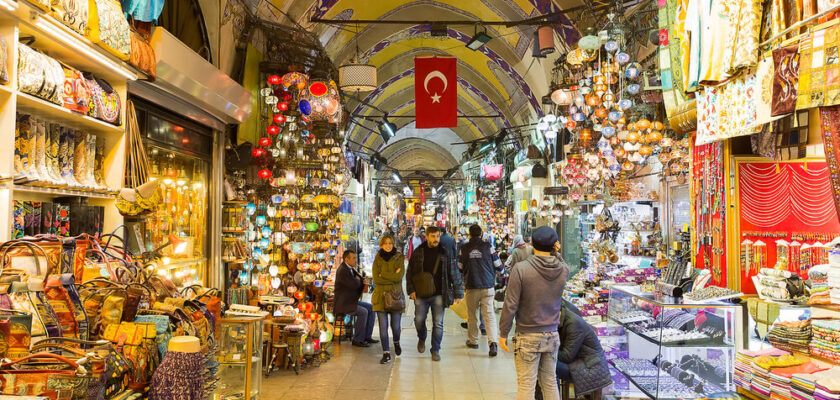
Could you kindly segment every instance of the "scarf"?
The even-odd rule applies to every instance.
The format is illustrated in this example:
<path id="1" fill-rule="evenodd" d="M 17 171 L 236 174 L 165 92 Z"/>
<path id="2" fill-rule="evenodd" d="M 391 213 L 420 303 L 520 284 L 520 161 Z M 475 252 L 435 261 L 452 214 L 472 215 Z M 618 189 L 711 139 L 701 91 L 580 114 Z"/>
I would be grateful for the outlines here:
<path id="1" fill-rule="evenodd" d="M 388 262 L 396 253 L 396 247 L 395 247 L 389 252 L 387 252 L 382 249 L 379 250 L 378 254 L 384 261 Z"/>

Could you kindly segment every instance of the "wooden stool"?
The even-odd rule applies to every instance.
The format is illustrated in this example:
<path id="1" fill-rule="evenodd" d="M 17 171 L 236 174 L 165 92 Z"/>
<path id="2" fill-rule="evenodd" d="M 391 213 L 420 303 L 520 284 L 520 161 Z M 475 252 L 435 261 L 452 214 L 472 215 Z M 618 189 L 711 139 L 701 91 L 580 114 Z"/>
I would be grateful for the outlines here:
<path id="1" fill-rule="evenodd" d="M 345 335 L 347 339 L 352 341 L 354 329 L 355 321 L 355 315 L 349 315 L 349 324 L 345 324 L 345 314 L 336 314 L 334 321 L 334 331 L 338 332 L 340 327 L 342 334 L 334 336 L 338 338 L 338 343 L 340 346 L 342 339 Z"/>

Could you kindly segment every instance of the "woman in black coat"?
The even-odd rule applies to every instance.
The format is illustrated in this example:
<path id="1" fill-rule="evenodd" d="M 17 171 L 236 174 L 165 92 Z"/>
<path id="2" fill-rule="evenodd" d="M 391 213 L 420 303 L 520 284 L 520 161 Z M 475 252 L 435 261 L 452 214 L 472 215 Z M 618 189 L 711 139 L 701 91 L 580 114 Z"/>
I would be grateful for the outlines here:
<path id="1" fill-rule="evenodd" d="M 612 381 L 603 349 L 593 328 L 582 318 L 579 309 L 564 299 L 561 314 L 561 322 L 558 328 L 561 344 L 558 351 L 557 364 L 557 377 L 562 380 L 571 381 L 574 385 L 576 397 L 604 388 L 613 382 Z"/>

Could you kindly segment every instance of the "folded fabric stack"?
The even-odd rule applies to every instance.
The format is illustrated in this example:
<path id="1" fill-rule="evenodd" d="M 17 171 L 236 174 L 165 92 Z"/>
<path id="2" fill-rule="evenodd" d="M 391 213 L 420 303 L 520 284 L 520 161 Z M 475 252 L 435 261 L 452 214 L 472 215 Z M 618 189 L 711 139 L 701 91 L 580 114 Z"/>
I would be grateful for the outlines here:
<path id="1" fill-rule="evenodd" d="M 774 347 L 789 351 L 796 351 L 808 353 L 809 349 L 809 343 L 811 339 L 811 329 L 810 320 L 803 320 L 805 321 L 776 322 L 768 334 L 768 340 Z"/>
<path id="2" fill-rule="evenodd" d="M 817 400 L 836 400 L 840 399 L 840 378 L 835 376 L 834 378 L 822 379 L 817 380 L 815 386 L 814 398 Z"/>
<path id="3" fill-rule="evenodd" d="M 809 374 L 827 369 L 812 362 L 807 362 L 797 366 L 782 368 L 775 368 L 770 370 L 771 395 L 770 400 L 792 400 L 791 389 L 791 380 L 793 374 Z"/>
<path id="4" fill-rule="evenodd" d="M 829 264 L 820 264 L 809 269 L 808 274 L 811 284 L 810 297 L 807 304 L 831 304 L 828 276 L 828 273 L 831 268 Z"/>
<path id="5" fill-rule="evenodd" d="M 734 381 L 737 386 L 747 389 L 751 389 L 752 371 L 752 365 L 755 358 L 762 356 L 779 356 L 789 354 L 789 352 L 774 348 L 767 348 L 769 349 L 757 350 L 744 350 L 738 351 L 734 364 L 735 369 L 734 374 Z"/>
<path id="6" fill-rule="evenodd" d="M 840 374 L 840 367 L 832 367 L 832 368 L 812 373 L 796 373 L 791 376 L 791 396 L 793 400 L 813 400 L 817 399 L 815 391 L 818 382 L 820 382 L 822 387 L 819 399 L 823 400 L 833 395 L 833 390 L 825 390 L 829 387 L 835 387 L 836 382 L 834 382 Z"/>
<path id="7" fill-rule="evenodd" d="M 769 373 L 772 368 L 781 368 L 797 366 L 806 362 L 789 354 L 779 356 L 771 356 L 767 355 L 759 356 L 754 358 L 751 367 L 752 378 L 750 384 L 751 390 L 764 396 L 769 398 L 771 394 L 771 389 Z"/>
<path id="8" fill-rule="evenodd" d="M 812 325 L 812 339 L 810 343 L 810 354 L 825 358 L 836 362 L 840 362 L 840 320 L 813 320 Z"/>
<path id="9" fill-rule="evenodd" d="M 829 287 L 829 296 L 832 304 L 840 304 L 840 250 L 831 250 L 829 257 L 829 268 L 827 274 L 827 283 Z"/>

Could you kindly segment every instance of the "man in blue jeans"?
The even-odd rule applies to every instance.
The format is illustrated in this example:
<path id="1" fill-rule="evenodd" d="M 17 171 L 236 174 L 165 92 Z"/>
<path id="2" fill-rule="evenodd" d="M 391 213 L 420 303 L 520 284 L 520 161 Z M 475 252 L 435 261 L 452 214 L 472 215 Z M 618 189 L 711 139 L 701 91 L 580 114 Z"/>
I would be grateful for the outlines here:
<path id="1" fill-rule="evenodd" d="M 361 273 L 356 269 L 357 255 L 353 250 L 346 250 L 343 254 L 343 261 L 337 270 L 335 281 L 335 301 L 334 310 L 335 314 L 352 315 L 356 317 L 352 346 L 366 347 L 379 342 L 371 337 L 373 332 L 375 317 L 370 303 L 360 302 L 364 287 L 364 279 Z"/>
<path id="2" fill-rule="evenodd" d="M 410 257 L 406 277 L 406 285 L 409 296 L 415 303 L 415 325 L 419 339 L 417 348 L 420 353 L 425 352 L 425 342 L 427 335 L 426 319 L 430 308 L 432 312 L 433 323 L 431 353 L 433 361 L 440 361 L 440 351 L 443 334 L 443 318 L 445 309 L 454 303 L 454 299 L 460 299 L 464 296 L 460 273 L 456 267 L 452 265 L 451 256 L 440 245 L 441 230 L 433 225 L 426 229 L 426 241 L 415 250 Z"/>

